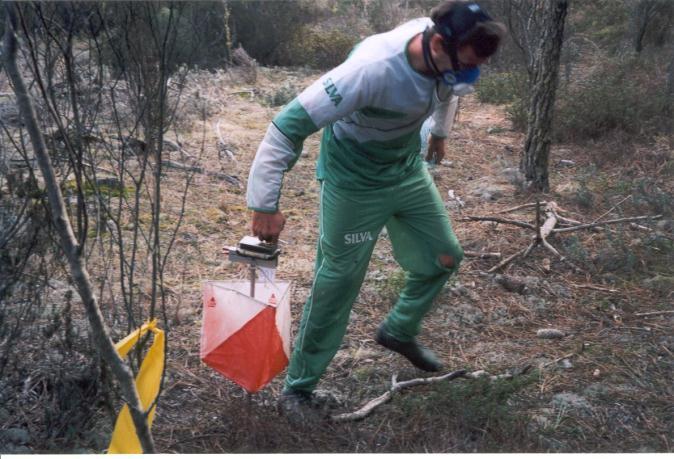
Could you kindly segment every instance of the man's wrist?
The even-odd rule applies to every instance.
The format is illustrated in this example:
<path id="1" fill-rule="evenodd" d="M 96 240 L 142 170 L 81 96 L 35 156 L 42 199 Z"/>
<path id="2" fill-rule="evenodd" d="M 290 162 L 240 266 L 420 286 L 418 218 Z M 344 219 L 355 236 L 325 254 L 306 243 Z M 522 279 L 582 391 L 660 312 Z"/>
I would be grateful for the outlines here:
<path id="1" fill-rule="evenodd" d="M 249 210 L 259 213 L 269 214 L 271 215 L 275 214 L 280 210 L 278 209 L 260 208 L 250 207 L 249 206 Z"/>

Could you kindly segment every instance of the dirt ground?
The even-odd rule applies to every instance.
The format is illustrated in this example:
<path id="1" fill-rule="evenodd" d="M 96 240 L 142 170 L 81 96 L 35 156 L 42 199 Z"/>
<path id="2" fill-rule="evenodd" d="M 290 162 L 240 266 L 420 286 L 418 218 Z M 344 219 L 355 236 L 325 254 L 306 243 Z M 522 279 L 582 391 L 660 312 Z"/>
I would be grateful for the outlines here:
<path id="1" fill-rule="evenodd" d="M 256 84 L 248 84 L 231 72 L 191 74 L 178 122 L 177 137 L 186 151 L 199 156 L 206 169 L 238 177 L 241 186 L 198 174 L 188 194 L 187 212 L 164 278 L 170 290 L 169 305 L 167 376 L 153 427 L 158 450 L 165 453 L 364 452 L 671 452 L 674 447 L 673 245 L 672 210 L 674 156 L 664 141 L 648 147 L 615 144 L 553 145 L 550 161 L 551 192 L 537 198 L 556 202 L 568 218 L 585 223 L 636 216 L 665 214 L 661 220 L 611 225 L 554 235 L 548 240 L 565 257 L 563 261 L 541 246 L 492 275 L 487 270 L 529 244 L 534 231 L 511 225 L 467 220 L 467 216 L 494 216 L 500 211 L 536 201 L 536 196 L 519 191 L 517 169 L 524 135 L 511 129 L 504 107 L 480 104 L 473 95 L 463 99 L 444 162 L 431 171 L 465 251 L 501 253 L 501 259 L 468 257 L 440 295 L 419 339 L 437 352 L 449 370 L 485 371 L 492 375 L 511 375 L 501 379 L 458 380 L 404 390 L 362 421 L 341 423 L 328 421 L 300 427 L 289 424 L 276 408 L 284 373 L 259 393 L 250 395 L 200 362 L 201 286 L 205 280 L 244 279 L 247 271 L 227 260 L 220 250 L 248 234 L 249 216 L 245 201 L 245 180 L 258 143 L 279 107 L 265 105 L 277 92 L 305 86 L 318 76 L 307 71 L 260 69 Z M 363 288 L 355 303 L 344 343 L 318 386 L 336 399 L 332 413 L 352 412 L 389 389 L 394 375 L 400 380 L 428 376 L 374 343 L 373 334 L 403 285 L 403 275 L 393 259 L 389 240 L 384 236 L 378 241 Z M 285 179 L 280 206 L 287 217 L 277 278 L 294 282 L 291 307 L 295 331 L 302 307 L 311 284 L 317 228 L 317 183 L 314 176 L 319 140 L 318 133 L 306 141 L 302 157 Z M 536 225 L 535 211 L 531 207 L 498 216 Z M 553 340 L 536 336 L 539 329 L 557 328 L 562 334 Z M 110 419 L 102 416 L 93 429 L 109 435 Z M 180 193 L 166 193 L 166 206 L 179 206 Z M 164 187 L 177 184 L 168 172 Z M 450 198 L 450 190 L 464 205 Z"/>
<path id="2" fill-rule="evenodd" d="M 289 426 L 276 411 L 275 400 L 281 390 L 282 374 L 260 393 L 249 396 L 199 361 L 200 285 L 204 280 L 242 278 L 246 272 L 226 261 L 219 249 L 249 233 L 243 189 L 203 177 L 192 188 L 184 241 L 173 256 L 185 274 L 179 289 L 185 293 L 172 325 L 167 389 L 158 410 L 154 432 L 160 450 L 171 452 L 217 452 L 308 451 L 355 452 L 586 451 L 660 452 L 672 450 L 674 419 L 672 315 L 672 292 L 665 282 L 659 291 L 652 278 L 671 276 L 671 244 L 654 251 L 653 232 L 619 225 L 552 236 L 550 242 L 582 270 L 577 271 L 541 247 L 497 273 L 502 277 L 484 274 L 500 260 L 467 258 L 458 274 L 441 293 L 420 337 L 444 359 L 448 369 L 485 370 L 493 375 L 514 373 L 512 380 L 484 382 L 461 381 L 404 392 L 361 422 L 317 425 L 301 429 Z M 433 171 L 441 195 L 446 198 L 456 233 L 467 251 L 502 253 L 502 259 L 527 246 L 533 232 L 515 226 L 462 220 L 467 215 L 490 215 L 537 199 L 519 191 L 513 170 L 518 164 L 523 135 L 512 131 L 502 107 L 479 104 L 474 96 L 463 100 L 444 164 Z M 394 262 L 389 241 L 383 236 L 377 245 L 365 283 L 354 305 L 345 341 L 318 387 L 332 394 L 339 402 L 334 412 L 351 412 L 387 390 L 395 373 L 399 380 L 425 376 L 374 343 L 372 335 L 402 286 L 402 274 Z M 539 199 L 556 201 L 570 218 L 584 222 L 657 213 L 655 209 L 626 196 L 640 177 L 655 179 L 661 193 L 671 192 L 671 155 L 644 150 L 620 161 L 604 161 L 600 145 L 554 145 L 550 159 L 552 191 Z M 255 85 L 239 84 L 228 75 L 202 77 L 200 95 L 207 103 L 205 164 L 244 179 L 266 126 L 279 108 L 262 106 L 266 96 L 284 87 L 302 88 L 317 75 L 264 69 Z M 306 141 L 303 157 L 286 177 L 281 205 L 288 219 L 277 278 L 293 281 L 292 312 L 295 329 L 311 282 L 317 227 L 317 184 L 314 178 L 318 134 Z M 220 136 L 235 154 L 236 162 L 219 160 L 213 148 Z M 536 212 L 531 207 L 507 215 L 511 218 L 534 224 Z M 535 332 L 552 327 L 564 333 L 560 339 L 542 339 Z M 661 224 L 662 240 L 671 241 L 672 231 Z M 461 208 L 447 196 L 450 190 L 466 204 Z M 638 259 L 627 270 L 627 249 Z M 514 281 L 519 287 L 510 292 L 502 276 Z M 194 149 L 202 128 L 195 124 Z"/>

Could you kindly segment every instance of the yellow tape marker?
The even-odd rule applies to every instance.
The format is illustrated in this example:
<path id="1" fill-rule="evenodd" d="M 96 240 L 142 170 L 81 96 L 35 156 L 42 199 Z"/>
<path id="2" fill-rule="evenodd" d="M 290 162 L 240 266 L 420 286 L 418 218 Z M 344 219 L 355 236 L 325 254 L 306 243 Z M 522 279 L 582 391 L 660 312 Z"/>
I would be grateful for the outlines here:
<path id="1" fill-rule="evenodd" d="M 164 366 L 165 340 L 164 332 L 157 327 L 157 318 L 146 323 L 115 345 L 117 351 L 123 359 L 143 335 L 150 331 L 154 334 L 154 340 L 143 361 L 135 381 L 142 407 L 146 409 L 156 398 L 159 392 L 160 384 Z M 125 404 L 119 414 L 108 450 L 108 454 L 138 454 L 143 453 L 130 413 L 128 406 Z M 154 406 L 148 416 L 148 423 L 151 428 L 154 416 L 155 408 Z"/>

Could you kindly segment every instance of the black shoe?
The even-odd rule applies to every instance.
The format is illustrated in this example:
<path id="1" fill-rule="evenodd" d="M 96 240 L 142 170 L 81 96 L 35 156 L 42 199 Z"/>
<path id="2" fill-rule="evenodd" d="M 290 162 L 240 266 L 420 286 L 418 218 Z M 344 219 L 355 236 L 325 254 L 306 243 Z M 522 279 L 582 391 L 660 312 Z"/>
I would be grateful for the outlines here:
<path id="1" fill-rule="evenodd" d="M 319 406 L 317 405 L 311 392 L 299 391 L 288 389 L 284 389 L 278 400 L 280 410 L 288 419 L 292 423 L 304 423 L 317 421 L 323 417 Z"/>
<path id="2" fill-rule="evenodd" d="M 384 324 L 382 323 L 377 330 L 376 339 L 377 343 L 385 347 L 406 357 L 415 367 L 428 372 L 436 372 L 442 370 L 442 364 L 435 354 L 429 349 L 419 344 L 414 340 L 407 342 L 400 341 L 388 333 Z"/>

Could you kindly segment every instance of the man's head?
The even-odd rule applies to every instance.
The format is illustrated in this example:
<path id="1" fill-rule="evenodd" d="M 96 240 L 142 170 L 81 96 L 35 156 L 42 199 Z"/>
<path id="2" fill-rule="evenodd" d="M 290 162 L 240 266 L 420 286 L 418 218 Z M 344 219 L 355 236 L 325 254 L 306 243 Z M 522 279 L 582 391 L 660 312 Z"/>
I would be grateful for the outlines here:
<path id="1" fill-rule="evenodd" d="M 456 71 L 479 66 L 497 51 L 499 45 L 505 34 L 506 28 L 500 23 L 492 20 L 490 16 L 478 5 L 472 1 L 448 0 L 432 10 L 431 17 L 434 24 L 434 34 L 431 39 L 430 45 L 434 59 L 439 67 L 450 68 Z"/>

